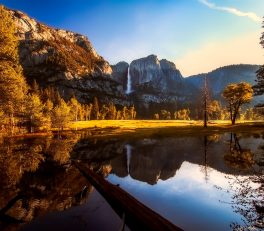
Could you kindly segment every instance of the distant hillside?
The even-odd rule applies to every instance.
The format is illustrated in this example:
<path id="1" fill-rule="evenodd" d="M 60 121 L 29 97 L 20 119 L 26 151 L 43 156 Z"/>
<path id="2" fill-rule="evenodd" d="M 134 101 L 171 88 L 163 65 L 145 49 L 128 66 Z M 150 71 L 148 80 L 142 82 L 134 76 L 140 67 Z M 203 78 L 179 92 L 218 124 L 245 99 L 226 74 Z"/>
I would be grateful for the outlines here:
<path id="1" fill-rule="evenodd" d="M 257 65 L 254 65 L 241 64 L 237 65 L 232 65 L 218 68 L 218 69 L 212 71 L 212 72 L 195 75 L 185 78 L 186 81 L 196 86 L 197 87 L 202 88 L 205 76 L 207 76 L 207 80 L 210 88 L 216 95 L 222 92 L 223 88 L 227 85 L 231 83 L 237 83 L 243 81 L 247 82 L 253 85 L 255 84 L 256 76 L 256 72 L 259 68 L 261 66 Z"/>
<path id="2" fill-rule="evenodd" d="M 207 80 L 208 84 L 211 94 L 213 97 L 221 100 L 221 94 L 223 90 L 228 84 L 233 83 L 238 83 L 243 81 L 246 82 L 250 83 L 251 85 L 255 85 L 256 76 L 256 72 L 259 68 L 261 66 L 257 65 L 253 65 L 241 64 L 239 65 L 232 65 L 219 68 L 211 72 L 195 75 L 185 78 L 185 81 L 190 84 L 191 84 L 196 87 L 202 89 L 204 83 L 204 79 L 207 75 Z M 256 97 L 254 101 L 254 103 L 260 100 L 261 100 L 262 96 L 260 97 Z"/>

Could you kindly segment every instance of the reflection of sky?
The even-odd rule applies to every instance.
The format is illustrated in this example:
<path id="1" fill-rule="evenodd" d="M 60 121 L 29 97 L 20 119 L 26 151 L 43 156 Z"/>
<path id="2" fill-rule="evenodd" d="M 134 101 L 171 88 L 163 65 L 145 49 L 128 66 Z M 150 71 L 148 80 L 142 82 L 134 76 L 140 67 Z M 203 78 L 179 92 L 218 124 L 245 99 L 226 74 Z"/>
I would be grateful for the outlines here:
<path id="1" fill-rule="evenodd" d="M 145 204 L 164 216 L 172 222 L 186 230 L 230 230 L 229 226 L 231 222 L 236 222 L 241 223 L 241 218 L 238 214 L 234 213 L 230 203 L 231 201 L 232 193 L 228 192 L 229 184 L 227 177 L 233 177 L 222 173 L 210 168 L 207 169 L 209 176 L 207 182 L 205 179 L 204 166 L 193 164 L 185 161 L 174 177 L 165 181 L 159 180 L 156 185 L 149 185 L 146 183 L 135 180 L 129 176 L 124 178 L 120 178 L 115 175 L 109 175 L 108 180 L 114 184 L 120 184 L 121 187 Z M 244 177 L 240 176 L 238 177 L 242 179 Z"/>

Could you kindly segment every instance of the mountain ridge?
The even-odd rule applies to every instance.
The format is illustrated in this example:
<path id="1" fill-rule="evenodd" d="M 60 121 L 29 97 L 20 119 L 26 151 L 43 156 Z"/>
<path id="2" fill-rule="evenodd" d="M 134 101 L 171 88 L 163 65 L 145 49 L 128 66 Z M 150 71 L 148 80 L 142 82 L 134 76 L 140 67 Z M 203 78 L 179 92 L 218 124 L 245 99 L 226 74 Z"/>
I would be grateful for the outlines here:
<path id="1" fill-rule="evenodd" d="M 101 56 L 96 52 L 88 38 L 86 36 L 66 30 L 58 29 L 51 27 L 37 21 L 21 11 L 7 9 L 11 14 L 17 29 L 17 35 L 19 42 L 19 53 L 20 61 L 24 71 L 24 75 L 30 85 L 35 79 L 41 87 L 51 86 L 59 90 L 60 93 L 66 100 L 75 95 L 80 102 L 84 103 L 91 102 L 95 96 L 100 95 L 100 100 L 106 103 L 111 101 L 116 104 L 123 105 L 127 103 L 126 96 L 121 85 L 112 78 L 112 69 L 109 63 Z"/>
<path id="2" fill-rule="evenodd" d="M 75 95 L 80 102 L 85 103 L 92 102 L 94 97 L 98 97 L 102 103 L 107 103 L 112 102 L 118 105 L 129 105 L 134 104 L 139 110 L 138 116 L 149 116 L 153 113 L 155 106 L 158 109 L 165 107 L 173 110 L 190 105 L 195 101 L 203 85 L 204 75 L 208 76 L 209 85 L 214 93 L 213 97 L 217 99 L 221 99 L 221 92 L 227 84 L 234 82 L 246 81 L 253 84 L 256 78 L 255 73 L 260 66 L 244 64 L 227 66 L 218 68 L 210 72 L 190 76 L 184 78 L 174 62 L 164 59 L 159 60 L 156 54 L 134 60 L 129 64 L 125 62 L 120 62 L 115 65 L 111 65 L 101 56 L 96 51 L 87 37 L 78 33 L 75 33 L 68 30 L 56 29 L 39 22 L 21 11 L 9 10 L 17 27 L 17 34 L 20 44 L 19 51 L 20 60 L 27 80 L 30 84 L 35 80 L 43 87 L 51 86 L 57 89 L 66 100 Z M 128 67 L 130 75 L 132 87 L 132 93 L 128 95 L 125 93 L 127 88 L 128 79 Z"/>

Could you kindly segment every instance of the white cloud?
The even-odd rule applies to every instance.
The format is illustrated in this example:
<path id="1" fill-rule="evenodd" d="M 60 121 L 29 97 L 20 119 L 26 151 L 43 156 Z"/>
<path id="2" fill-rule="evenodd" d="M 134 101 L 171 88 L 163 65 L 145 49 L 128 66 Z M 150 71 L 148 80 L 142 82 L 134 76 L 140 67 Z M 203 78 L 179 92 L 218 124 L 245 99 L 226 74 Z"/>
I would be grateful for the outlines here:
<path id="1" fill-rule="evenodd" d="M 256 13 L 250 12 L 244 12 L 239 10 L 235 8 L 222 6 L 217 6 L 217 5 L 213 3 L 208 1 L 209 0 L 199 0 L 199 2 L 200 2 L 208 7 L 212 9 L 223 11 L 233 14 L 240 17 L 247 17 L 252 20 L 256 22 L 262 22 L 262 18 L 255 14 Z"/>
<path id="2" fill-rule="evenodd" d="M 235 38 L 231 40 L 225 41 L 219 41 L 208 43 L 196 49 L 191 51 L 182 57 L 176 60 L 176 65 L 181 71 L 184 76 L 187 76 L 200 73 L 208 72 L 222 66 L 233 64 L 263 64 L 263 50 L 259 44 L 259 36 L 261 33 L 261 31 L 256 31 L 256 32 Z"/>

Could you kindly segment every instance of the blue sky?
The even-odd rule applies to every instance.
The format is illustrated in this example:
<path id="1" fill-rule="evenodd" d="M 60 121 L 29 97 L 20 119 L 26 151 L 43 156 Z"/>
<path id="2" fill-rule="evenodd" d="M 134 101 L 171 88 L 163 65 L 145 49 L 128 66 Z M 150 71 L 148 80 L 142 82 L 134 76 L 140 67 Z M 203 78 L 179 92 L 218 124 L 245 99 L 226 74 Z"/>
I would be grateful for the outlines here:
<path id="1" fill-rule="evenodd" d="M 172 60 L 185 76 L 192 74 L 209 71 L 220 66 L 231 64 L 243 63 L 262 64 L 264 51 L 258 43 L 261 32 L 261 19 L 264 14 L 264 0 L 122 0 L 44 0 L 0 0 L 5 6 L 23 11 L 40 21 L 51 26 L 70 30 L 87 35 L 97 51 L 101 55 L 112 64 L 122 60 L 130 62 L 134 59 L 146 56 L 150 54 L 156 54 L 160 58 Z"/>

